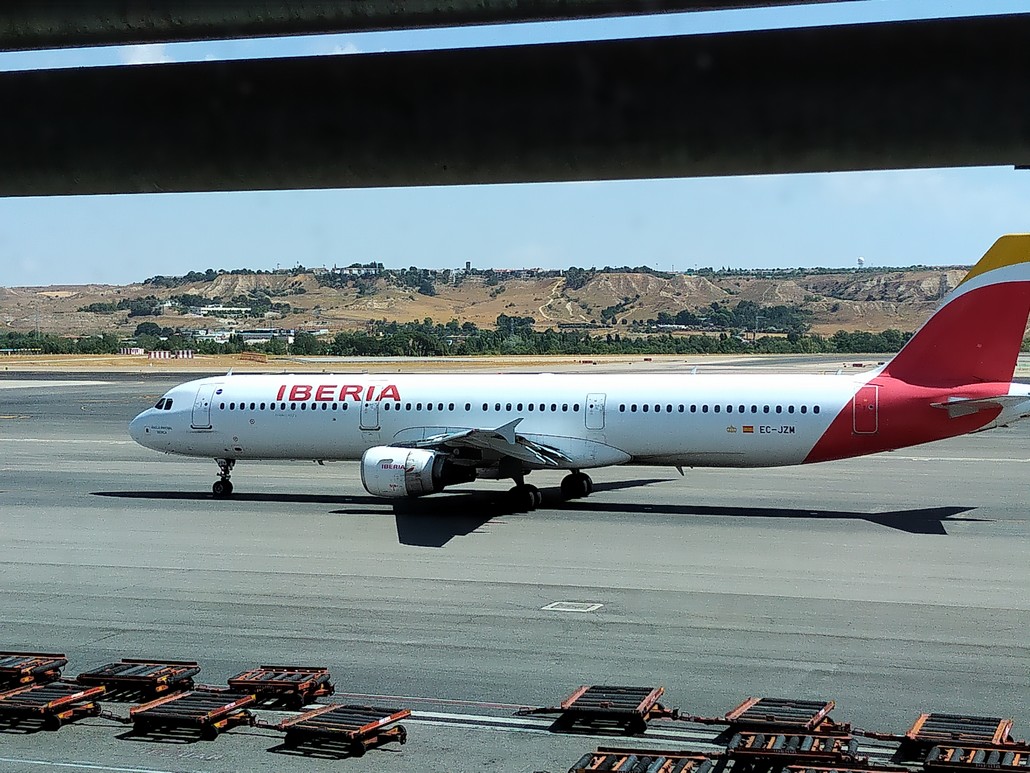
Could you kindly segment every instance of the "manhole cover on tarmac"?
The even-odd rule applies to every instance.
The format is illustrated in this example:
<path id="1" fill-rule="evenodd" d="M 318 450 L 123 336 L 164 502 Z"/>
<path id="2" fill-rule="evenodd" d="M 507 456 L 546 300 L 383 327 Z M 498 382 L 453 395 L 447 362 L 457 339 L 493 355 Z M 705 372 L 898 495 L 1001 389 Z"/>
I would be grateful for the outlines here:
<path id="1" fill-rule="evenodd" d="M 544 611 L 573 612 L 583 613 L 596 611 L 603 607 L 601 603 L 566 601 L 555 601 L 541 608 Z"/>

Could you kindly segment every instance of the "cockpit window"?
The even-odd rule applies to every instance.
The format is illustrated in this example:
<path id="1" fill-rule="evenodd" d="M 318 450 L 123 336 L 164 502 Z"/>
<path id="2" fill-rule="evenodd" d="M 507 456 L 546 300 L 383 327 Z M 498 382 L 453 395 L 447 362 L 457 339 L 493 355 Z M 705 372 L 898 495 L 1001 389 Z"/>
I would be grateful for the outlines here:
<path id="1" fill-rule="evenodd" d="M 164 398 L 161 398 L 155 406 L 156 409 L 160 410 L 164 408 L 165 400 Z"/>
<path id="2" fill-rule="evenodd" d="M 174 401 L 170 398 L 169 398 L 165 400 L 164 410 L 171 410 L 173 402 Z"/>

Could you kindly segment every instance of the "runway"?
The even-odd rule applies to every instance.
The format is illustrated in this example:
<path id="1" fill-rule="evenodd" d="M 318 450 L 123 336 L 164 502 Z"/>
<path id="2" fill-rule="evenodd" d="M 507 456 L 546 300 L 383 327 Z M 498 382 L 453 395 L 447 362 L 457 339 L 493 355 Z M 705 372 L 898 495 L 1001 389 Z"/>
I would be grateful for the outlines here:
<path id="1" fill-rule="evenodd" d="M 217 683 L 246 667 L 272 662 L 330 666 L 339 691 L 431 713 L 409 723 L 409 744 L 345 762 L 349 770 L 564 771 L 599 739 L 547 735 L 536 722 L 501 730 L 430 714 L 509 717 L 515 705 L 553 705 L 579 684 L 665 685 L 667 704 L 696 714 L 721 715 L 749 695 L 835 699 L 834 718 L 879 730 L 904 731 L 922 710 L 1017 718 L 1016 735 L 1030 735 L 1030 515 L 1025 504 L 1030 424 L 869 458 L 798 468 L 733 471 L 624 468 L 596 471 L 594 496 L 570 503 L 558 502 L 559 474 L 534 474 L 532 481 L 545 489 L 545 508 L 529 514 L 503 514 L 499 504 L 508 484 L 485 481 L 419 502 L 399 513 L 362 490 L 356 464 L 239 464 L 234 473 L 237 495 L 229 502 L 210 498 L 215 463 L 157 455 L 134 444 L 125 433 L 128 420 L 181 378 L 80 375 L 62 385 L 0 390 L 0 649 L 65 652 L 70 675 L 125 656 L 195 659 L 202 663 L 201 681 Z M 211 744 L 175 746 L 118 740 L 122 729 L 95 718 L 50 734 L 0 734 L 0 770 L 53 769 L 188 771 L 322 770 L 342 764 L 266 753 L 276 738 L 264 730 L 237 730 Z M 544 610 L 556 600 L 601 605 L 589 613 Z"/>

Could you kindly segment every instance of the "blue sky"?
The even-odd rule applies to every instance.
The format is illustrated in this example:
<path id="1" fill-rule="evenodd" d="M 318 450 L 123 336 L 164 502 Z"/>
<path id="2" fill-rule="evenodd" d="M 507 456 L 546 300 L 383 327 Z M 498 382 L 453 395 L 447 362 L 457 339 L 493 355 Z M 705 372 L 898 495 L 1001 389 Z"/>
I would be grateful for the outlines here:
<path id="1" fill-rule="evenodd" d="M 0 199 L 0 286 L 133 282 L 157 274 L 180 274 L 192 269 L 345 264 L 376 259 L 390 266 L 458 266 L 469 260 L 480 267 L 648 265 L 666 270 L 710 266 L 854 266 L 859 256 L 869 265 L 966 264 L 974 262 L 1001 232 L 1030 231 L 1030 172 L 1001 168 L 557 184 L 400 189 L 260 192 Z M 865 0 L 821 6 L 665 15 L 627 19 L 87 49 L 0 54 L 0 70 L 303 55 L 358 55 L 369 52 L 662 35 L 994 13 L 1030 12 L 1030 0 Z"/>

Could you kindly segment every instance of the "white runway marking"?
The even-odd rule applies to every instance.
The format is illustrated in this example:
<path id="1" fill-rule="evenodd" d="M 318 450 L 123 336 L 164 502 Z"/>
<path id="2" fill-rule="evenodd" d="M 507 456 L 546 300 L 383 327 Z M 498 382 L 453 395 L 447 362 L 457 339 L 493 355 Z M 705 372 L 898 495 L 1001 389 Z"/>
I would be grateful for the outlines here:
<path id="1" fill-rule="evenodd" d="M 42 767 L 60 768 L 86 770 L 107 771 L 114 773 L 177 773 L 173 770 L 145 768 L 109 766 L 100 764 L 84 762 L 58 762 L 42 760 L 27 759 L 0 757 L 0 763 L 15 763 L 23 765 L 32 765 Z"/>
<path id="2" fill-rule="evenodd" d="M 101 445 L 99 444 L 120 445 L 127 445 L 132 444 L 136 441 L 130 440 L 100 440 L 89 438 L 74 439 L 72 438 L 0 438 L 0 442 L 17 443 L 49 443 L 82 444 Z"/>
<path id="3" fill-rule="evenodd" d="M 23 380 L 4 380 L 0 379 L 0 389 L 38 388 L 98 386 L 108 383 L 101 381 L 45 381 Z"/>

